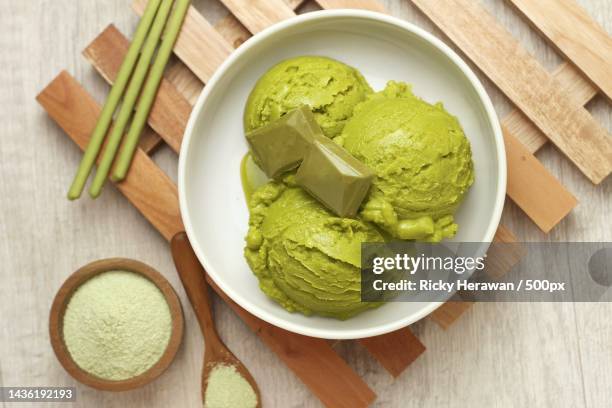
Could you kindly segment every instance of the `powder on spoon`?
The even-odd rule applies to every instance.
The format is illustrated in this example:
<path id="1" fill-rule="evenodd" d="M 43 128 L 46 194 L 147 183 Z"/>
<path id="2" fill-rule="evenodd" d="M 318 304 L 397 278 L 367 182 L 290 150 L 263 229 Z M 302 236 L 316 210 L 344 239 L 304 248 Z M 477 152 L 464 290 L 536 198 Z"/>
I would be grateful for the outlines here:
<path id="1" fill-rule="evenodd" d="M 63 334 L 64 342 L 73 360 L 80 368 L 101 379 L 115 381 L 129 379 L 144 373 L 158 361 L 166 349 L 171 335 L 172 327 L 172 319 L 169 307 L 164 296 L 154 283 L 142 275 L 126 271 L 110 271 L 96 275 L 79 286 L 69 300 L 63 319 Z"/>
<path id="2" fill-rule="evenodd" d="M 255 392 L 247 380 L 236 370 L 235 366 L 223 364 L 217 364 L 210 372 L 207 386 L 205 391 L 204 408 L 255 408 L 257 405 L 257 397 Z"/>

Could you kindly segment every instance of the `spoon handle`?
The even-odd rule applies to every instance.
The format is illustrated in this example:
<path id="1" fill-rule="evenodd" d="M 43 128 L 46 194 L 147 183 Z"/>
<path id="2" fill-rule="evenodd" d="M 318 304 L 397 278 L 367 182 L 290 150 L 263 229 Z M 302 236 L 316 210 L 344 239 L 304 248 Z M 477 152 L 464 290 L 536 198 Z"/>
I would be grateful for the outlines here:
<path id="1" fill-rule="evenodd" d="M 179 232 L 171 239 L 171 249 L 174 262 L 180 278 L 193 308 L 206 341 L 207 348 L 220 341 L 214 325 L 214 321 L 212 311 L 212 306 L 208 286 L 206 280 L 206 273 L 196 256 L 185 232 Z"/>

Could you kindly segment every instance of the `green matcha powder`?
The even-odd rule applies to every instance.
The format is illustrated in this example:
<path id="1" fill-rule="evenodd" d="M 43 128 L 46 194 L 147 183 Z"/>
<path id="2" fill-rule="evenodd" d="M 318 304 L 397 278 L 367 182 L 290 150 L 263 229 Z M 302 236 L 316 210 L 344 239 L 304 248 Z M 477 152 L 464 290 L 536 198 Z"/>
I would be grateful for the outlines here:
<path id="1" fill-rule="evenodd" d="M 209 376 L 204 399 L 204 408 L 255 408 L 257 405 L 257 397 L 254 390 L 245 378 L 231 365 L 219 364 L 213 367 Z"/>
<path id="2" fill-rule="evenodd" d="M 105 380 L 118 381 L 135 377 L 145 372 L 159 360 L 168 345 L 171 333 L 172 320 L 169 307 L 161 291 L 150 280 L 136 273 L 124 271 L 108 271 L 100 274 L 83 283 L 71 297 L 64 315 L 63 324 L 63 335 L 66 346 L 74 362 L 82 369 L 93 375 Z"/>

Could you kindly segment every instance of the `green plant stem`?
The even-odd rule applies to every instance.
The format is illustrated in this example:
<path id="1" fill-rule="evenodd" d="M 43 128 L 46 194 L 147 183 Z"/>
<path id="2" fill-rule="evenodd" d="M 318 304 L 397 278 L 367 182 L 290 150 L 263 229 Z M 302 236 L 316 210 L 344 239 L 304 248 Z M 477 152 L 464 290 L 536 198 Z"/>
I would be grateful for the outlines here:
<path id="1" fill-rule="evenodd" d="M 123 144 L 122 149 L 116 162 L 113 173 L 111 177 L 113 181 L 118 181 L 123 180 L 126 176 L 128 171 L 142 131 L 145 125 L 155 98 L 160 83 L 166 66 L 181 28 L 182 24 L 190 3 L 190 0 L 176 0 L 176 4 L 173 12 L 169 20 L 160 46 L 156 57 L 145 84 L 138 103 L 138 108 L 133 119 Z"/>
<path id="2" fill-rule="evenodd" d="M 143 16 L 138 25 L 132 42 L 120 67 L 114 84 L 111 89 L 95 127 L 91 135 L 89 142 L 68 193 L 68 199 L 73 200 L 79 198 L 99 152 L 109 127 L 112 120 L 112 116 L 115 111 L 134 68 L 140 50 L 153 21 L 160 4 L 162 0 L 150 0 L 145 9 Z"/>
<path id="3" fill-rule="evenodd" d="M 135 69 L 129 84 L 123 101 L 112 130 L 109 137 L 92 183 L 88 192 L 92 198 L 96 198 L 100 195 L 102 188 L 109 173 L 120 143 L 125 129 L 132 115 L 136 101 L 141 89 L 155 51 L 172 6 L 174 0 L 162 0 L 162 1 L 150 31 L 146 39 Z"/>

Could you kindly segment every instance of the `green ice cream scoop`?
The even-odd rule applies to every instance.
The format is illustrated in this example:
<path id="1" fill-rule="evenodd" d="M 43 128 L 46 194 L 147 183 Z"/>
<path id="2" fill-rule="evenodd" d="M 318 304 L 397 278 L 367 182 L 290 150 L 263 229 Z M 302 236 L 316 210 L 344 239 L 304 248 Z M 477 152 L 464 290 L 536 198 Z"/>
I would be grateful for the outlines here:
<path id="1" fill-rule="evenodd" d="M 258 279 L 263 292 L 290 312 L 298 311 L 306 315 L 316 314 L 345 320 L 379 303 L 361 303 L 361 242 L 383 242 L 382 236 L 371 224 L 357 219 L 338 218 L 302 189 L 295 186 L 292 175 L 281 181 L 269 182 L 254 192 L 249 201 L 250 212 L 249 231 L 246 238 L 245 258 Z"/>
<path id="2" fill-rule="evenodd" d="M 303 105 L 309 106 L 313 112 L 316 120 L 325 135 L 332 138 L 340 134 L 345 123 L 350 117 L 356 104 L 364 100 L 366 95 L 373 91 L 359 71 L 341 62 L 329 58 L 316 56 L 300 56 L 283 61 L 273 67 L 259 79 L 250 94 L 246 104 L 243 118 L 245 131 L 249 132 L 280 118 L 284 114 Z"/>
<path id="3" fill-rule="evenodd" d="M 456 233 L 457 227 L 452 217 L 474 180 L 473 164 L 470 145 L 456 117 L 448 113 L 440 103 L 432 105 L 415 96 L 407 84 L 390 81 L 384 90 L 370 96 L 355 108 L 354 115 L 347 123 L 341 135 L 335 140 L 376 174 L 368 201 L 362 206 L 361 215 L 364 220 L 375 222 L 396 238 L 439 241 Z"/>

